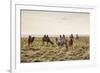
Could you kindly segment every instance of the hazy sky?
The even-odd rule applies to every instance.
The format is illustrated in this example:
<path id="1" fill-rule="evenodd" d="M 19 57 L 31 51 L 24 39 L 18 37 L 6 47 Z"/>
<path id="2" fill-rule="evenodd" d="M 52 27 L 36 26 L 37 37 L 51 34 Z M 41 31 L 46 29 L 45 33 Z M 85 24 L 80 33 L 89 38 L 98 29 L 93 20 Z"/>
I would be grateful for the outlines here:
<path id="1" fill-rule="evenodd" d="M 39 35 L 50 34 L 56 35 L 63 34 L 72 34 L 70 33 L 76 34 L 76 33 L 85 35 L 89 35 L 89 13 L 82 13 L 66 12 L 58 12 L 42 11 L 34 11 L 22 10 L 21 13 L 21 34 L 41 34 Z"/>

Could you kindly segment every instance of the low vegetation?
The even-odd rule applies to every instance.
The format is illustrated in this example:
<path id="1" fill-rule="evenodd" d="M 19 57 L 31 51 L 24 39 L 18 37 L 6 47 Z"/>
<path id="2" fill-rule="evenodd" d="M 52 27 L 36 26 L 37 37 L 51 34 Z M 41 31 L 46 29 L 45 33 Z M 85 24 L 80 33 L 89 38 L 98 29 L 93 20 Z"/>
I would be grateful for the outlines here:
<path id="1" fill-rule="evenodd" d="M 89 44 L 89 37 L 85 36 L 84 36 L 82 37 L 81 37 L 77 40 L 74 39 L 74 43 L 72 48 L 72 46 L 67 48 L 65 46 L 61 47 L 56 44 L 55 37 L 50 37 L 50 38 L 54 43 L 54 45 L 51 45 L 50 42 L 47 46 L 46 43 L 44 46 L 42 42 L 42 37 L 36 37 L 34 41 L 30 46 L 29 48 L 27 41 L 29 39 L 26 37 L 21 37 L 21 63 L 25 63 L 38 62 L 58 61 L 63 61 L 78 60 L 89 60 L 90 58 L 90 54 L 89 47 L 90 49 Z"/>

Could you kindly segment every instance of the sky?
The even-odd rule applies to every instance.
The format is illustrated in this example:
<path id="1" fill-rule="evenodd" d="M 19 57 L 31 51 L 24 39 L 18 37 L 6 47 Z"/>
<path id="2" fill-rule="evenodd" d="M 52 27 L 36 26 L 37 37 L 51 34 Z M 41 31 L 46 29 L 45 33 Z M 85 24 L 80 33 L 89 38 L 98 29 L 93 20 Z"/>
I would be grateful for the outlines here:
<path id="1" fill-rule="evenodd" d="M 85 13 L 73 12 L 60 12 L 44 11 L 39 11 L 25 10 L 21 10 L 21 34 L 24 35 L 34 34 L 41 35 L 47 34 L 50 35 L 58 35 L 63 34 L 68 35 L 72 33 L 73 34 L 88 35 L 89 35 L 90 26 L 88 25 L 90 25 L 89 20 L 90 22 L 89 18 L 90 20 L 89 15 L 90 17 L 89 13 Z"/>

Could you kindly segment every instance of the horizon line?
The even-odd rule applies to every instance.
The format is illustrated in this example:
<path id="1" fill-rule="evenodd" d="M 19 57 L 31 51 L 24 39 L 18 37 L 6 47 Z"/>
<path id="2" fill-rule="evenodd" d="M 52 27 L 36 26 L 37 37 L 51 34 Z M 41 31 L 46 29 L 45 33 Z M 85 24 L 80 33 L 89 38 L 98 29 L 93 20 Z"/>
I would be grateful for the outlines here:
<path id="1" fill-rule="evenodd" d="M 49 35 L 51 37 L 58 37 L 60 35 L 64 35 L 62 34 L 21 34 L 21 37 L 28 37 L 29 35 L 39 37 L 43 37 L 45 35 Z M 89 34 L 77 34 L 80 36 L 89 36 Z M 72 35 L 70 34 L 63 34 L 66 36 Z M 73 34 L 73 36 L 76 36 L 76 34 Z"/>

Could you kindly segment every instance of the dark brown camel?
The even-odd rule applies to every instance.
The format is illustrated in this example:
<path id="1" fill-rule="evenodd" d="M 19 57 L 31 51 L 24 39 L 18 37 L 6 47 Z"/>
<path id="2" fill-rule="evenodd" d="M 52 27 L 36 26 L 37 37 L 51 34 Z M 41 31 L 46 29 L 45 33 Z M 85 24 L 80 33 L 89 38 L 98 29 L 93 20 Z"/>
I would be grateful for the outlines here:
<path id="1" fill-rule="evenodd" d="M 35 37 L 31 37 L 31 35 L 29 35 L 28 40 L 28 47 L 29 45 L 29 48 L 32 43 L 33 42 L 34 42 Z"/>
<path id="2" fill-rule="evenodd" d="M 43 43 L 47 43 L 48 46 L 48 42 L 49 43 L 53 45 L 54 44 L 50 39 L 48 35 L 44 35 L 43 39 L 42 37 L 43 45 L 45 44 Z"/>
<path id="3" fill-rule="evenodd" d="M 73 48 L 74 37 L 72 33 L 69 38 L 69 46 L 72 46 Z"/>

